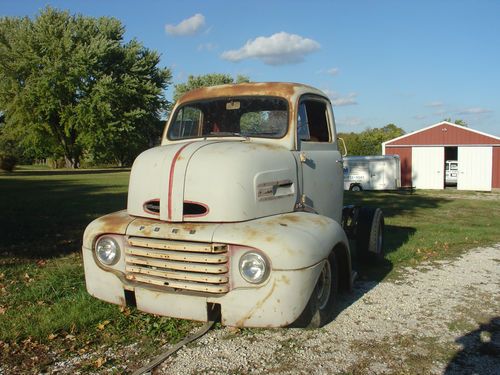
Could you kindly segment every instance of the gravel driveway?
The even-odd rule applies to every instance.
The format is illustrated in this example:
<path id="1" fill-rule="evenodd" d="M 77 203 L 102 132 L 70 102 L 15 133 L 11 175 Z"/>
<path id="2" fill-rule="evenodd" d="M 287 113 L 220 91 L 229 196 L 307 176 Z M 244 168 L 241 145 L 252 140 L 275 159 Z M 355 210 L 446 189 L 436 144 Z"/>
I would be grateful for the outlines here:
<path id="1" fill-rule="evenodd" d="M 319 330 L 284 329 L 252 330 L 234 330 L 227 328 L 212 331 L 167 360 L 154 374 L 269 374 L 340 374 L 344 373 L 363 374 L 500 374 L 500 243 L 492 247 L 474 249 L 457 259 L 424 264 L 416 268 L 405 269 L 389 281 L 378 283 L 356 282 L 354 293 L 342 298 L 339 316 L 331 323 Z"/>

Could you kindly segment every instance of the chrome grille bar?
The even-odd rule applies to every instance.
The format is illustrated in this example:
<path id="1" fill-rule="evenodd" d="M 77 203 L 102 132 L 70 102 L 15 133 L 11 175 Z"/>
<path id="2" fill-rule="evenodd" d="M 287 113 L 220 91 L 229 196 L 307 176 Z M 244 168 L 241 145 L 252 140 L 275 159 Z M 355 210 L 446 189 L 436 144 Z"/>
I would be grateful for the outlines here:
<path id="1" fill-rule="evenodd" d="M 126 249 L 125 247 L 126 279 L 140 283 L 183 290 L 218 294 L 227 293 L 229 289 L 229 277 L 227 245 L 221 244 L 178 241 L 139 237 L 128 237 Z"/>

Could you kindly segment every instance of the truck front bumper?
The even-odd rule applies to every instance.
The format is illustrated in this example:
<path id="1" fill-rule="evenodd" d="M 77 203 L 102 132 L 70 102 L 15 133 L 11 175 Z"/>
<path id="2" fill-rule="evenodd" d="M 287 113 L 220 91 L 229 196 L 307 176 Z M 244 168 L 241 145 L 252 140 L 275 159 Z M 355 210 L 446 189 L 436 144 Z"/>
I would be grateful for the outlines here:
<path id="1" fill-rule="evenodd" d="M 135 304 L 139 310 L 160 315 L 203 321 L 208 321 L 209 312 L 215 303 L 220 306 L 222 325 L 242 327 L 272 327 L 285 326 L 295 321 L 303 311 L 312 293 L 322 269 L 325 260 L 336 245 L 342 243 L 348 249 L 347 239 L 343 230 L 337 222 L 319 215 L 304 213 L 284 214 L 238 223 L 171 223 L 128 216 L 125 210 L 99 218 L 91 223 L 85 231 L 83 245 L 83 256 L 87 289 L 90 294 L 102 300 L 120 305 Z M 144 282 L 157 282 L 162 271 L 156 268 L 158 256 L 166 247 L 158 248 L 157 243 L 167 247 L 180 244 L 179 253 L 187 252 L 186 259 L 190 257 L 188 248 L 204 244 L 220 244 L 227 247 L 223 289 L 210 292 L 211 285 L 205 290 L 189 290 L 167 282 L 151 285 Z M 251 284 L 243 279 L 239 270 L 239 260 L 247 251 L 258 252 L 268 260 L 269 276 L 260 284 Z M 123 245 L 124 251 L 118 262 L 111 266 L 103 266 L 96 257 L 94 247 L 97 239 L 104 235 L 112 235 Z M 129 269 L 140 266 L 133 264 L 137 259 L 147 265 L 146 273 L 137 273 Z M 190 287 L 201 285 L 191 283 Z M 186 264 L 182 257 L 179 262 Z M 173 254 L 172 249 L 166 251 Z"/>
<path id="2" fill-rule="evenodd" d="M 212 304 L 220 304 L 221 316 L 221 323 L 228 326 L 245 327 L 277 327 L 289 325 L 296 320 L 303 310 L 315 285 L 323 266 L 323 261 L 307 268 L 296 270 L 272 270 L 266 282 L 258 287 L 239 287 L 232 289 L 224 295 L 212 295 L 161 290 L 126 280 L 117 273 L 107 271 L 98 266 L 91 250 L 83 247 L 83 257 L 85 270 L 87 289 L 90 294 L 99 299 L 112 303 L 125 306 L 130 299 L 130 294 L 134 296 L 136 307 L 142 311 L 159 315 L 202 321 L 207 321 L 209 317 L 209 309 Z"/>

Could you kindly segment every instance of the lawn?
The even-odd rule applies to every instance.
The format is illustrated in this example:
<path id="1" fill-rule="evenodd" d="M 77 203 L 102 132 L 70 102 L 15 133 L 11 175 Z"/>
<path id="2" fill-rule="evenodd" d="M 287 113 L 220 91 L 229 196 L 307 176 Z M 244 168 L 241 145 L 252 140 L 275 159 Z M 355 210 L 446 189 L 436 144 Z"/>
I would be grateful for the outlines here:
<path id="1" fill-rule="evenodd" d="M 81 240 L 85 226 L 96 217 L 125 207 L 129 171 L 121 169 L 110 170 L 60 171 L 35 170 L 29 171 L 22 169 L 12 174 L 0 174 L 0 225 L 2 229 L 0 239 L 0 364 L 7 364 L 14 372 L 41 371 L 53 362 L 55 358 L 95 351 L 103 346 L 108 347 L 136 342 L 142 342 L 137 356 L 145 355 L 166 342 L 178 341 L 193 326 L 192 322 L 158 317 L 104 303 L 88 295 L 85 288 L 81 253 Z M 90 358 L 87 365 L 91 368 L 115 365 L 99 358 Z"/>
<path id="2" fill-rule="evenodd" d="M 164 343 L 177 341 L 197 323 L 158 317 L 100 302 L 86 293 L 80 252 L 81 240 L 85 226 L 96 217 L 125 207 L 129 170 L 119 169 L 70 171 L 29 170 L 24 168 L 11 174 L 0 173 L 0 225 L 2 229 L 0 239 L 0 363 L 9 367 L 9 372 L 40 372 L 56 361 L 72 356 L 92 353 L 83 362 L 82 371 L 121 366 L 106 357 L 106 350 L 139 342 L 138 350 L 128 355 L 128 360 L 149 355 Z M 500 193 L 466 193 L 447 190 L 443 192 L 420 191 L 413 194 L 388 193 L 346 193 L 345 203 L 367 204 L 382 207 L 386 218 L 386 258 L 383 263 L 366 271 L 365 276 L 380 278 L 394 275 L 402 267 L 430 259 L 441 259 L 458 255 L 466 249 L 500 242 Z"/>

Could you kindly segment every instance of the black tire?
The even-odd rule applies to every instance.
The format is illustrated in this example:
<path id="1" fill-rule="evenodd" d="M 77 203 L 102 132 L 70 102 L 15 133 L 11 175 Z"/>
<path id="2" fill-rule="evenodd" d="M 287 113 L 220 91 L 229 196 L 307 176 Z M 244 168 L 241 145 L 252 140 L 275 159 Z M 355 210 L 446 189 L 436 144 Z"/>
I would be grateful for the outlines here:
<path id="1" fill-rule="evenodd" d="M 292 327 L 309 328 L 318 328 L 323 326 L 333 320 L 335 313 L 335 304 L 337 299 L 338 289 L 338 266 L 334 252 L 332 251 L 325 263 L 315 287 L 306 306 L 300 316 L 292 325 Z"/>
<path id="2" fill-rule="evenodd" d="M 363 189 L 361 185 L 357 184 L 352 184 L 354 185 L 351 185 L 349 190 L 354 192 L 358 192 L 363 191 Z"/>
<path id="3" fill-rule="evenodd" d="M 384 248 L 383 244 L 384 240 L 384 219 L 382 210 L 380 208 L 368 207 L 362 207 L 358 215 L 356 237 L 356 250 L 360 261 L 365 262 L 377 261 L 383 259 L 384 255 Z"/>

